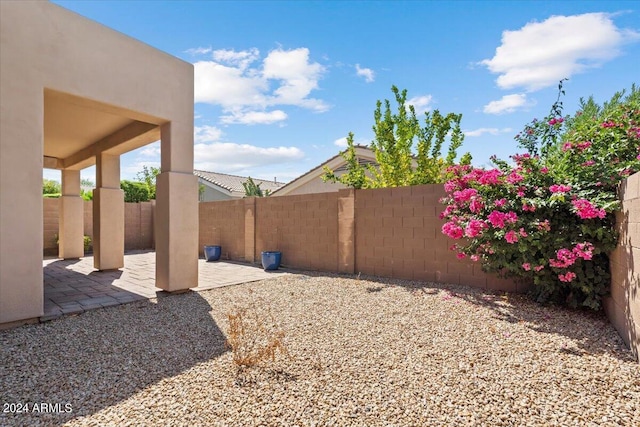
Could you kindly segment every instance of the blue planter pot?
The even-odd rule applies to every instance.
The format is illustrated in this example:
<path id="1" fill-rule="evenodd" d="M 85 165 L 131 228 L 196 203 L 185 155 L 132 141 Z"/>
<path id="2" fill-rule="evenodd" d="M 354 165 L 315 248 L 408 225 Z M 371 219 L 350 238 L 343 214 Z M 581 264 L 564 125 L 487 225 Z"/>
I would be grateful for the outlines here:
<path id="1" fill-rule="evenodd" d="M 264 270 L 276 270 L 279 268 L 281 261 L 281 252 L 277 251 L 265 251 L 261 253 L 262 263 Z"/>
<path id="2" fill-rule="evenodd" d="M 220 259 L 221 255 L 221 246 L 214 245 L 210 246 L 205 245 L 204 248 L 204 256 L 207 262 L 216 261 Z"/>

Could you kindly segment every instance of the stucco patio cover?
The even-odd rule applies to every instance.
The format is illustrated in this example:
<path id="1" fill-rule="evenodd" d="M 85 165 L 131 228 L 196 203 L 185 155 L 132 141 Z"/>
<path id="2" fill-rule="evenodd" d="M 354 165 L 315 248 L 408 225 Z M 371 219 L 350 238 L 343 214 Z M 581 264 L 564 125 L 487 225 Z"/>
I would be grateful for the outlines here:
<path id="1" fill-rule="evenodd" d="M 121 154 L 159 139 L 161 143 L 161 173 L 157 179 L 156 228 L 156 286 L 171 292 L 198 286 L 198 235 L 197 179 L 193 174 L 193 66 L 167 54 L 48 2 L 0 2 L 0 324 L 39 317 L 43 314 L 42 226 L 42 168 L 62 169 L 62 192 L 60 238 L 60 257 L 73 258 L 82 255 L 82 205 L 80 195 L 80 169 L 96 164 L 96 189 L 94 193 L 94 267 L 103 270 L 123 267 L 123 194 L 119 187 Z"/>

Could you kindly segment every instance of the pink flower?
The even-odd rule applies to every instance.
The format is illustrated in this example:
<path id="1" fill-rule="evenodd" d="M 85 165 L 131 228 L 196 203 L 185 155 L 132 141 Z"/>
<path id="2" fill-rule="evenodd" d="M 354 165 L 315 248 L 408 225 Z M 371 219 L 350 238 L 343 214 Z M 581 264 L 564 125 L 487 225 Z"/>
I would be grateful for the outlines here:
<path id="1" fill-rule="evenodd" d="M 585 199 L 580 199 L 572 201 L 572 203 L 578 216 L 582 219 L 605 218 L 607 212 L 603 209 L 599 209 L 593 206 L 591 202 Z"/>
<path id="2" fill-rule="evenodd" d="M 515 184 L 523 180 L 524 178 L 523 176 L 513 171 L 507 176 L 506 180 L 508 183 Z"/>
<path id="3" fill-rule="evenodd" d="M 443 219 L 451 215 L 454 211 L 456 207 L 453 205 L 449 205 L 440 213 L 439 218 L 442 219 Z"/>
<path id="4" fill-rule="evenodd" d="M 528 235 L 524 229 L 525 228 L 520 228 L 519 231 L 520 236 L 524 238 L 526 238 Z"/>
<path id="5" fill-rule="evenodd" d="M 495 228 L 504 228 L 505 216 L 505 214 L 501 212 L 493 210 L 490 214 L 489 214 L 487 218 Z"/>
<path id="6" fill-rule="evenodd" d="M 474 196 L 477 194 L 477 190 L 472 188 L 468 188 L 463 190 L 454 192 L 453 195 L 454 200 L 459 203 L 468 201 Z"/>
<path id="7" fill-rule="evenodd" d="M 542 167 L 540 170 L 541 173 L 546 174 L 548 173 L 549 169 L 546 167 Z"/>
<path id="8" fill-rule="evenodd" d="M 536 211 L 536 209 L 535 205 L 529 205 L 525 203 L 524 203 L 522 207 L 523 211 L 527 211 L 534 212 Z"/>
<path id="9" fill-rule="evenodd" d="M 517 214 L 514 212 L 512 211 L 505 214 L 505 220 L 510 223 L 513 224 L 517 221 Z"/>
<path id="10" fill-rule="evenodd" d="M 562 145 L 562 150 L 565 152 L 570 150 L 574 147 L 573 146 L 571 142 L 567 142 Z"/>
<path id="11" fill-rule="evenodd" d="M 491 169 L 493 170 L 484 171 L 480 177 L 478 178 L 478 182 L 483 185 L 493 185 L 498 184 L 498 179 L 501 174 L 501 172 L 497 169 Z"/>
<path id="12" fill-rule="evenodd" d="M 525 271 L 530 271 L 531 269 L 531 267 L 530 263 L 524 263 L 523 262 L 522 267 Z"/>
<path id="13" fill-rule="evenodd" d="M 579 150 L 579 151 L 583 151 L 588 148 L 592 145 L 592 142 L 588 141 L 583 141 L 585 142 L 580 142 L 576 144 L 576 148 L 580 149 Z"/>
<path id="14" fill-rule="evenodd" d="M 468 224 L 466 228 L 465 229 L 465 235 L 470 238 L 474 238 L 475 237 L 483 231 L 487 226 L 483 221 L 472 219 Z"/>
<path id="15" fill-rule="evenodd" d="M 616 125 L 615 123 L 611 121 L 603 122 L 601 126 L 604 128 L 608 128 L 615 127 Z"/>
<path id="16" fill-rule="evenodd" d="M 591 160 L 590 160 L 583 162 L 581 165 L 581 166 L 586 167 L 591 166 L 595 164 L 595 161 Z"/>
<path id="17" fill-rule="evenodd" d="M 535 267 L 534 266 L 534 270 L 537 272 L 542 271 L 540 270 L 544 269 L 544 265 L 539 265 Z"/>
<path id="18" fill-rule="evenodd" d="M 576 274 L 573 272 L 568 272 L 565 274 L 559 274 L 558 277 L 560 281 L 565 282 L 570 282 L 574 279 L 576 278 Z"/>
<path id="19" fill-rule="evenodd" d="M 444 184 L 444 188 L 447 193 L 450 193 L 454 191 L 459 188 L 458 182 L 452 180 L 450 181 L 449 181 Z"/>
<path id="20" fill-rule="evenodd" d="M 572 187 L 568 185 L 556 184 L 555 185 L 551 185 L 548 190 L 552 193 L 565 193 L 570 191 Z"/>
<path id="21" fill-rule="evenodd" d="M 573 252 L 565 248 L 561 248 L 563 249 L 558 250 L 556 254 L 556 259 L 550 259 L 549 263 L 552 267 L 559 268 L 566 268 L 574 264 L 577 258 Z"/>
<path id="22" fill-rule="evenodd" d="M 588 242 L 583 242 L 585 243 L 580 243 L 575 246 L 572 251 L 576 256 L 576 257 L 580 257 L 586 260 L 591 260 L 593 255 L 594 245 Z"/>
<path id="23" fill-rule="evenodd" d="M 547 123 L 551 126 L 555 126 L 554 125 L 563 123 L 564 119 L 561 117 L 557 118 L 553 118 Z"/>
<path id="24" fill-rule="evenodd" d="M 500 199 L 495 201 L 495 206 L 497 207 L 501 207 L 505 205 L 506 203 L 506 199 L 504 198 Z"/>
<path id="25" fill-rule="evenodd" d="M 476 213 L 480 212 L 484 207 L 484 204 L 480 198 L 474 197 L 471 201 L 469 207 L 471 211 L 471 212 Z"/>
<path id="26" fill-rule="evenodd" d="M 458 259 L 462 259 L 466 258 L 466 255 L 464 253 L 458 252 L 456 255 L 456 256 Z"/>
<path id="27" fill-rule="evenodd" d="M 445 223 L 442 227 L 442 233 L 453 239 L 459 239 L 463 237 L 463 229 L 458 225 L 452 221 Z"/>
<path id="28" fill-rule="evenodd" d="M 518 242 L 518 235 L 515 231 L 511 230 L 505 234 L 505 239 L 509 244 L 513 244 Z"/>
<path id="29" fill-rule="evenodd" d="M 473 254 L 475 255 L 471 255 L 470 258 L 472 261 L 476 262 L 480 259 L 479 255 Z"/>

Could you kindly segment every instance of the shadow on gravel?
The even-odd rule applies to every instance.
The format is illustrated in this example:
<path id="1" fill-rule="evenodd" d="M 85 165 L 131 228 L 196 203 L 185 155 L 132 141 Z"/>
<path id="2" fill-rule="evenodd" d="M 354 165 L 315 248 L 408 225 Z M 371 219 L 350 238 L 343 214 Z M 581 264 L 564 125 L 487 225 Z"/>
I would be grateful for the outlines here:
<path id="1" fill-rule="evenodd" d="M 61 425 L 73 419 L 89 415 L 119 403 L 151 385 L 225 353 L 225 336 L 211 316 L 209 303 L 196 292 L 188 292 L 183 295 L 158 297 L 157 303 L 145 300 L 106 309 L 101 309 L 43 324 L 26 326 L 0 332 L 0 401 L 3 405 L 12 403 L 26 405 L 29 413 L 12 414 L 0 411 L 0 425 Z M 42 403 L 47 404 L 45 413 L 41 409 Z M 38 412 L 34 412 L 34 404 L 38 404 Z"/>
<path id="2" fill-rule="evenodd" d="M 449 303 L 458 298 L 468 303 L 492 310 L 494 318 L 504 322 L 517 323 L 526 323 L 527 327 L 539 333 L 560 335 L 572 340 L 577 345 L 578 351 L 560 347 L 557 351 L 581 357 L 586 354 L 605 354 L 624 361 L 635 361 L 634 357 L 602 310 L 597 312 L 547 305 L 540 305 L 528 299 L 526 295 L 492 291 L 457 285 L 421 282 L 365 276 L 342 276 L 361 280 L 368 293 L 373 294 L 384 292 L 384 288 L 390 286 L 399 286 L 417 296 L 444 294 L 442 303 Z"/>

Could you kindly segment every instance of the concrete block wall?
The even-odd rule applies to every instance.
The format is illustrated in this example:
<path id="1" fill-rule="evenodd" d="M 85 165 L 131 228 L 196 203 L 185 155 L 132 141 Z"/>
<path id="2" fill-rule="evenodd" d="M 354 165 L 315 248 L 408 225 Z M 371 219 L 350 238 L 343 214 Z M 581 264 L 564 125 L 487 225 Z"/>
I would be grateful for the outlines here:
<path id="1" fill-rule="evenodd" d="M 129 250 L 136 249 L 149 249 L 154 247 L 154 234 L 153 211 L 155 201 L 151 202 L 133 203 L 125 203 L 125 249 Z"/>
<path id="2" fill-rule="evenodd" d="M 611 281 L 611 295 L 604 300 L 604 307 L 608 317 L 639 361 L 640 361 L 640 173 L 636 173 L 621 184 L 619 194 L 622 205 L 620 210 L 617 214 L 617 230 L 619 234 L 619 242 L 617 247 L 610 257 Z"/>
<path id="3" fill-rule="evenodd" d="M 355 195 L 356 239 L 356 271 L 372 275 L 404 279 L 466 285 L 486 289 L 520 292 L 525 290 L 524 286 L 482 272 L 480 264 L 469 260 L 459 260 L 454 251 L 448 249 L 456 242 L 441 233 L 443 222 L 439 217 L 444 207 L 438 200 L 445 195 L 442 185 L 423 185 L 388 189 L 358 190 Z"/>
<path id="4" fill-rule="evenodd" d="M 289 267 L 322 271 L 338 271 L 338 193 L 319 193 L 313 194 L 256 199 L 255 246 L 255 257 L 259 263 L 261 251 L 277 250 L 282 252 L 282 264 Z"/>
<path id="5" fill-rule="evenodd" d="M 88 236 L 93 240 L 94 235 L 93 230 L 93 201 L 84 201 L 84 235 Z"/>
<path id="6" fill-rule="evenodd" d="M 48 256 L 53 256 L 57 255 L 56 235 L 59 233 L 59 199 L 53 198 L 43 198 L 43 246 L 44 254 Z"/>
<path id="7" fill-rule="evenodd" d="M 153 222 L 154 208 L 154 202 L 129 203 L 125 203 L 125 250 L 148 249 L 154 248 Z M 43 198 L 43 251 L 45 256 L 57 256 L 58 252 L 55 237 L 59 232 L 59 210 L 60 200 L 56 198 Z M 84 235 L 88 235 L 93 241 L 93 203 L 90 201 L 84 201 Z"/>
<path id="8" fill-rule="evenodd" d="M 360 273 L 385 277 L 468 285 L 488 289 L 511 291 L 524 291 L 522 287 L 510 280 L 506 280 L 482 273 L 480 265 L 468 260 L 459 260 L 449 248 L 454 242 L 441 233 L 442 221 L 438 216 L 444 207 L 438 201 L 445 194 L 442 185 L 426 185 L 401 188 L 366 190 L 342 190 L 338 192 L 214 202 L 200 203 L 200 242 L 211 241 L 211 229 L 217 224 L 225 224 L 225 229 L 234 230 L 235 243 L 222 241 L 223 246 L 232 245 L 231 259 L 260 262 L 260 251 L 277 250 L 282 251 L 282 263 L 287 267 L 331 272 Z M 244 238 L 244 258 L 238 248 Z"/>
<path id="9" fill-rule="evenodd" d="M 222 246 L 222 258 L 239 261 L 246 261 L 245 254 L 244 240 L 245 232 L 244 220 L 245 216 L 244 204 L 244 200 L 231 200 L 227 201 L 207 202 L 199 202 L 199 252 L 202 258 L 204 245 L 218 245 Z"/>

